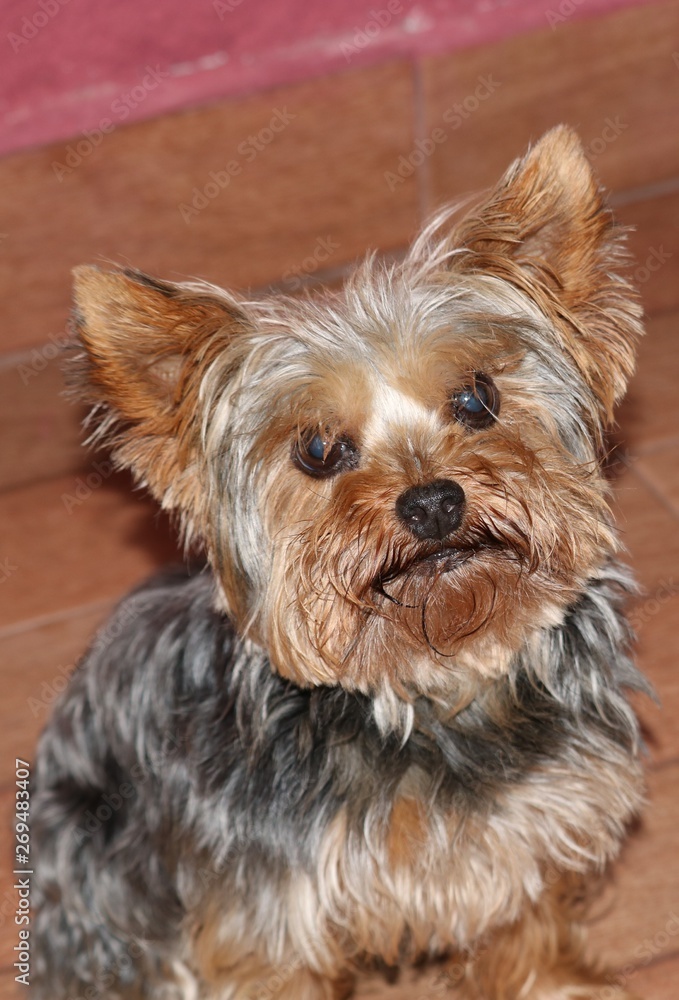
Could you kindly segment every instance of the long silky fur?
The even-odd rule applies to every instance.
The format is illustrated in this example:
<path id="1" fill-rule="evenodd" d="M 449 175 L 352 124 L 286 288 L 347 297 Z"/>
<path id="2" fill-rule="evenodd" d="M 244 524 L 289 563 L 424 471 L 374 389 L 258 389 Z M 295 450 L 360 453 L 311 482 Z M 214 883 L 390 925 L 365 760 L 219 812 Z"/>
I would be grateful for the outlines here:
<path id="1" fill-rule="evenodd" d="M 386 825 L 403 777 L 415 767 L 421 776 L 420 796 L 434 815 L 500 814 L 498 802 L 533 771 L 549 767 L 569 769 L 585 756 L 635 755 L 639 733 L 622 688 L 646 688 L 628 656 L 628 631 L 620 610 L 629 581 L 613 564 L 593 582 L 562 626 L 546 631 L 537 647 L 518 656 L 511 672 L 493 692 L 447 720 L 426 699 L 414 707 L 418 726 L 404 742 L 398 733 L 381 736 L 368 697 L 330 686 L 303 690 L 275 675 L 262 652 L 238 639 L 227 620 L 215 607 L 215 584 L 209 570 L 191 577 L 179 572 L 156 579 L 125 600 L 80 665 L 39 747 L 33 837 L 40 863 L 36 894 L 36 996 L 48 1000 L 79 995 L 108 976 L 113 996 L 163 973 L 172 981 L 172 959 L 181 951 L 184 922 L 208 894 L 212 882 L 198 873 L 224 872 L 223 897 L 247 900 L 267 895 L 297 872 L 313 872 L 326 833 L 341 812 L 346 813 L 351 835 L 360 838 L 368 819 Z"/>

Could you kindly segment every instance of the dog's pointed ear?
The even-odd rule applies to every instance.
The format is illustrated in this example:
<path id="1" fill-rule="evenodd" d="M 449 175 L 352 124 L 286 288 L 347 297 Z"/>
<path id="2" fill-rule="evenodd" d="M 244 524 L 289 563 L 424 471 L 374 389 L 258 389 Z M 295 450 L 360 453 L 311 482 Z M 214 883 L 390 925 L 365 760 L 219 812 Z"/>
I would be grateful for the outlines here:
<path id="1" fill-rule="evenodd" d="M 94 267 L 78 267 L 74 273 L 74 312 L 75 353 L 67 375 L 73 395 L 91 406 L 90 422 L 94 438 L 111 447 L 118 466 L 130 468 L 141 483 L 147 486 L 166 508 L 179 510 L 185 520 L 196 516 L 197 467 L 200 463 L 200 429 L 199 397 L 203 380 L 215 359 L 224 355 L 236 335 L 250 324 L 238 305 L 214 288 L 160 282 L 132 270 L 106 272 Z"/>
<path id="2" fill-rule="evenodd" d="M 598 400 L 605 419 L 611 420 L 613 407 L 623 393 L 634 366 L 635 341 L 641 332 L 639 297 L 618 271 L 628 263 L 624 242 L 625 233 L 615 223 L 576 133 L 564 125 L 551 130 L 521 159 L 514 163 L 488 198 L 456 228 L 452 239 L 463 252 L 450 258 L 455 269 L 493 274 L 511 281 L 538 301 L 542 308 L 555 317 L 565 337 L 564 345 L 575 359 Z"/>

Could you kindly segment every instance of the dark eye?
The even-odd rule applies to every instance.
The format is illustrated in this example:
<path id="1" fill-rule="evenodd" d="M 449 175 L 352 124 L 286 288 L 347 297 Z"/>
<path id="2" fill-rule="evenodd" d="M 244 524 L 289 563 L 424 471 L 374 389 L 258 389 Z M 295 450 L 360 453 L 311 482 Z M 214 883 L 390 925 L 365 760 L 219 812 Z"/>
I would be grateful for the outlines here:
<path id="1" fill-rule="evenodd" d="M 500 394 L 492 379 L 483 373 L 479 372 L 473 374 L 473 380 L 454 393 L 451 400 L 454 415 L 457 420 L 472 429 L 482 429 L 493 423 L 499 412 L 500 406 Z"/>
<path id="2" fill-rule="evenodd" d="M 348 438 L 344 437 L 333 439 L 316 432 L 302 436 L 293 448 L 293 461 L 300 470 L 315 478 L 325 478 L 351 468 L 355 468 L 358 462 L 358 450 L 355 444 Z"/>

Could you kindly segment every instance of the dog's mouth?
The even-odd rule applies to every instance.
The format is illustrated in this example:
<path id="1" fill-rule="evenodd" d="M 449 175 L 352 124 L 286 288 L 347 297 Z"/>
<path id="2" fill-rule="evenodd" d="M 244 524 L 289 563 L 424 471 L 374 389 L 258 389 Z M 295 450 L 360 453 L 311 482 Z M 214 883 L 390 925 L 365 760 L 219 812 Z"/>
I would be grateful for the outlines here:
<path id="1" fill-rule="evenodd" d="M 428 553 L 419 555 L 414 558 L 396 574 L 397 576 L 408 575 L 430 575 L 433 571 L 436 575 L 453 572 L 478 554 L 478 547 L 454 547 L 450 546 Z"/>
<path id="2" fill-rule="evenodd" d="M 473 523 L 468 523 L 444 540 L 423 541 L 396 551 L 392 550 L 371 582 L 372 590 L 391 602 L 409 607 L 413 600 L 424 599 L 446 581 L 453 583 L 456 574 L 460 574 L 465 566 L 478 564 L 480 572 L 489 570 L 492 563 L 496 568 L 499 561 L 504 564 L 513 564 L 516 570 L 532 572 L 534 555 L 528 536 L 516 527 L 514 531 L 502 530 L 502 525 L 496 522 L 490 523 L 478 520 Z"/>
<path id="3" fill-rule="evenodd" d="M 431 565 L 435 565 L 439 570 L 444 571 L 452 570 L 462 563 L 473 557 L 478 552 L 478 548 L 474 547 L 446 547 L 427 554 L 421 555 L 412 560 L 411 567 L 416 570 L 419 566 L 425 569 Z"/>
<path id="4" fill-rule="evenodd" d="M 373 580 L 373 588 L 380 593 L 389 597 L 385 589 L 391 584 L 408 578 L 417 577 L 423 578 L 428 577 L 437 578 L 444 574 L 453 573 L 464 564 L 475 557 L 479 551 L 479 546 L 454 546 L 450 545 L 424 552 L 420 552 L 386 568 Z"/>

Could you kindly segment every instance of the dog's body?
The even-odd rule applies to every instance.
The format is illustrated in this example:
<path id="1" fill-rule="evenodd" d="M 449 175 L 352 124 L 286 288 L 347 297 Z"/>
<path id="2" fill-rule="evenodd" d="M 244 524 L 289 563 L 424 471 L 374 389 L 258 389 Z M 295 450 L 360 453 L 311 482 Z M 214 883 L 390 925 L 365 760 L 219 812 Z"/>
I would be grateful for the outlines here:
<path id="1" fill-rule="evenodd" d="M 401 266 L 365 265 L 343 293 L 322 301 L 245 304 L 207 286 L 170 286 L 137 275 L 82 273 L 75 313 L 84 347 L 79 379 L 116 454 L 205 545 L 212 568 L 194 576 L 164 576 L 126 599 L 80 666 L 41 741 L 34 845 L 38 855 L 37 996 L 57 1000 L 94 995 L 127 1000 L 327 1000 L 345 995 L 363 962 L 395 966 L 422 956 L 447 955 L 455 971 L 448 980 L 473 1000 L 594 1000 L 607 978 L 586 965 L 577 917 L 584 885 L 615 855 L 642 798 L 637 726 L 622 689 L 644 687 L 631 662 L 622 605 L 630 584 L 618 564 L 598 460 L 604 426 L 631 370 L 640 313 L 630 289 L 614 271 L 620 244 L 575 138 L 564 128 L 550 134 L 510 172 L 489 201 L 439 243 L 423 237 Z"/>

